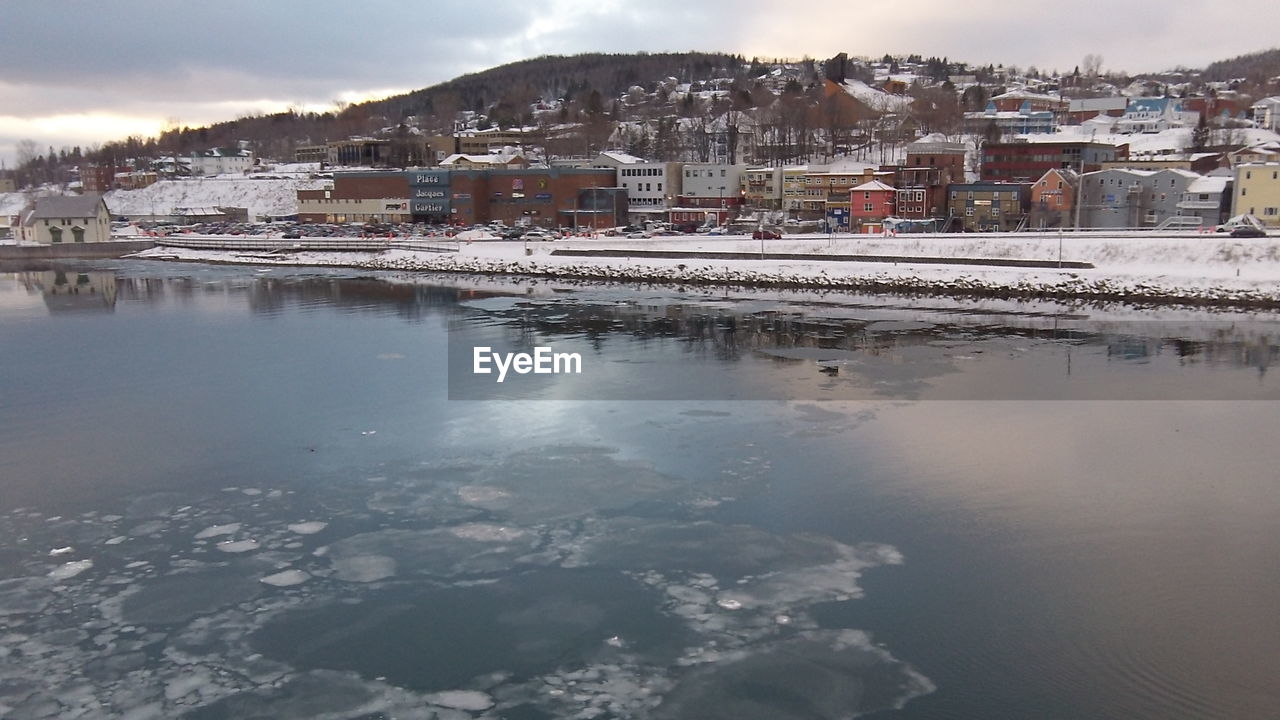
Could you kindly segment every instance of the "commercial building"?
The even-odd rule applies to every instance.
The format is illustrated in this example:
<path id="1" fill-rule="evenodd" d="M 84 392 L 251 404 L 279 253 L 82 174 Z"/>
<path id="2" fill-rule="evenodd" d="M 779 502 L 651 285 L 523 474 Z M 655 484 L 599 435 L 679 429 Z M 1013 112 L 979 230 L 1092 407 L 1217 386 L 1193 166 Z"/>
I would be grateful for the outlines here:
<path id="1" fill-rule="evenodd" d="M 1011 231 L 1023 226 L 1029 212 L 1031 183 L 1004 183 L 980 182 L 952 184 L 949 188 L 948 208 L 952 229 L 957 225 L 966 231 Z"/>
<path id="2" fill-rule="evenodd" d="M 617 186 L 613 169 L 589 168 L 533 168 L 497 169 L 475 168 L 453 169 L 432 168 L 403 171 L 364 171 L 336 173 L 332 189 L 298 191 L 300 222 L 421 222 L 466 225 L 499 221 L 509 225 L 524 224 L 547 227 L 612 227 L 627 223 L 627 193 Z"/>
<path id="3" fill-rule="evenodd" d="M 1043 176 L 1048 170 L 1057 168 L 1074 170 L 1086 173 L 1101 170 L 1104 162 L 1128 159 L 1129 146 L 1087 141 L 1067 141 L 1037 142 L 1019 141 L 1014 142 L 987 143 L 982 150 L 981 180 L 991 182 L 1034 182 Z"/>

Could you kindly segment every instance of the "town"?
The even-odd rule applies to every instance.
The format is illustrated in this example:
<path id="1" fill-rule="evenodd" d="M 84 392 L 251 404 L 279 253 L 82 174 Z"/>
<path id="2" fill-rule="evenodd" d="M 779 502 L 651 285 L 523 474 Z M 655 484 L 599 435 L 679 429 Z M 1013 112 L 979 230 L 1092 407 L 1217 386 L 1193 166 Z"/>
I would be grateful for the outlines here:
<path id="1" fill-rule="evenodd" d="M 645 237 L 659 233 L 935 233 L 1088 230 L 1228 231 L 1260 236 L 1280 222 L 1280 77 L 1206 80 L 1193 71 L 1177 71 L 1117 86 L 1094 55 L 1066 74 L 968 65 L 915 56 L 854 59 L 841 55 L 826 61 L 760 61 L 707 69 L 704 79 L 659 78 L 609 99 L 584 87 L 553 100 L 513 90 L 482 110 L 456 110 L 436 95 L 433 117 L 366 116 L 364 128 L 390 121 L 384 128 L 318 143 L 273 144 L 274 157 L 260 155 L 253 140 L 179 153 L 162 151 L 161 145 L 195 143 L 207 130 L 174 132 L 168 140 L 130 141 L 96 151 L 133 155 L 108 162 L 88 161 L 80 149 L 38 155 L 28 146 L 18 171 L 8 171 L 0 189 L 0 234 L 24 243 L 94 242 L 109 237 L 100 218 L 59 215 L 53 208 L 62 193 L 105 197 L 105 216 L 144 227 L 283 222 L 430 229 L 502 226 L 511 238 L 533 227 L 558 235 L 587 230 Z"/>

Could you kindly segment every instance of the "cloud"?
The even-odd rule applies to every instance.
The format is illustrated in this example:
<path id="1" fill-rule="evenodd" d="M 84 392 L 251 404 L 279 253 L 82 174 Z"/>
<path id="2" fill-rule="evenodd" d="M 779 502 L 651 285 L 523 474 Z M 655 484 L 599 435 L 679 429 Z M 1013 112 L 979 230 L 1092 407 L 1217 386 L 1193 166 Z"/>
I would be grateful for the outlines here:
<path id="1" fill-rule="evenodd" d="M 1187 0 L 1158 7 L 1132 0 L 1080 0 L 1073 4 L 1030 9 L 997 0 L 974 0 L 964 4 L 927 0 L 912 4 L 833 5 L 820 10 L 763 0 L 645 0 L 550 0 L 540 3 L 493 0 L 489 3 L 316 0 L 221 0 L 217 2 L 142 0 L 60 0 L 4 0 L 4 23 L 0 28 L 0 109 L 0 146 L 15 133 L 57 127 L 68 131 L 55 145 L 84 144 L 110 124 L 85 125 L 78 132 L 57 118 L 137 118 L 133 133 L 144 133 L 172 117 L 187 125 L 228 119 L 246 111 L 329 105 L 334 99 L 373 96 L 373 89 L 418 89 L 467 73 L 542 54 L 697 50 L 739 52 L 749 57 L 828 57 L 839 52 L 872 56 L 915 52 L 974 63 L 999 63 L 1067 70 L 1089 53 L 1102 54 L 1108 67 L 1139 71 L 1205 63 L 1258 48 L 1241 47 L 1238 34 L 1204 29 L 1273 25 L 1280 15 L 1272 0 Z"/>

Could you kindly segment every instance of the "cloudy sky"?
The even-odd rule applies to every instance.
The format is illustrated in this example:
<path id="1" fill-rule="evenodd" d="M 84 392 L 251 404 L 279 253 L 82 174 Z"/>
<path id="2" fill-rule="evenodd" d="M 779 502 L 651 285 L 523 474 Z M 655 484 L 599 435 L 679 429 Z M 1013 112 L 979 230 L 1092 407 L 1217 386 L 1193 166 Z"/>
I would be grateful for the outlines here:
<path id="1" fill-rule="evenodd" d="M 1007 0 L 918 0 L 913 3 L 788 4 L 770 0 L 573 0 L 457 2 L 442 0 L 269 0 L 0 0 L 0 159 L 12 164 L 15 141 L 30 137 L 41 148 L 94 144 L 132 134 L 151 135 L 170 124 L 198 125 L 256 111 L 330 108 L 335 100 L 355 101 L 419 88 L 498 64 L 549 53 L 709 50 L 765 57 L 905 54 L 944 55 L 956 60 L 1068 69 L 1089 53 L 1102 54 L 1105 67 L 1135 72 L 1201 64 L 1276 45 L 1272 31 L 1280 22 L 1280 4 L 1272 0 L 1075 0 L 1069 4 L 1018 3 Z"/>

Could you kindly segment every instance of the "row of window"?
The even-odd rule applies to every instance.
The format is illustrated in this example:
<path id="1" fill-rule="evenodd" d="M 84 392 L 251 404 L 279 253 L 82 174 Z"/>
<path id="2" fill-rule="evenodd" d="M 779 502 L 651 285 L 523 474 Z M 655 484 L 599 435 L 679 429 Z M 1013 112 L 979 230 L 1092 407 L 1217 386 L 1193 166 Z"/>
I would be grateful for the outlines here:
<path id="1" fill-rule="evenodd" d="M 646 183 L 637 183 L 635 189 L 638 192 L 653 192 L 652 183 Z M 663 185 L 660 181 L 657 185 L 656 192 L 663 192 Z M 629 190 L 631 189 L 630 184 L 624 182 L 623 187 Z"/>
<path id="2" fill-rule="evenodd" d="M 1266 217 L 1275 217 L 1280 215 L 1280 208 L 1274 207 L 1264 207 L 1262 215 Z M 1257 215 L 1256 208 L 1250 206 L 1249 214 L 1253 215 Z"/>
<path id="3" fill-rule="evenodd" d="M 84 225 L 88 225 L 96 219 L 87 218 L 79 219 L 62 218 L 58 221 L 60 225 L 65 226 L 71 225 L 77 223 Z M 45 218 L 44 223 L 46 227 L 50 226 L 50 220 Z"/>
<path id="4" fill-rule="evenodd" d="M 664 170 L 660 168 L 623 168 L 620 172 L 621 176 L 628 177 L 648 176 L 651 177 L 661 176 Z"/>
<path id="5" fill-rule="evenodd" d="M 703 177 L 710 178 L 715 177 L 714 173 L 714 169 L 693 169 L 695 170 L 686 169 L 684 175 L 685 178 Z M 727 177 L 727 169 L 719 169 L 720 177 Z"/>

